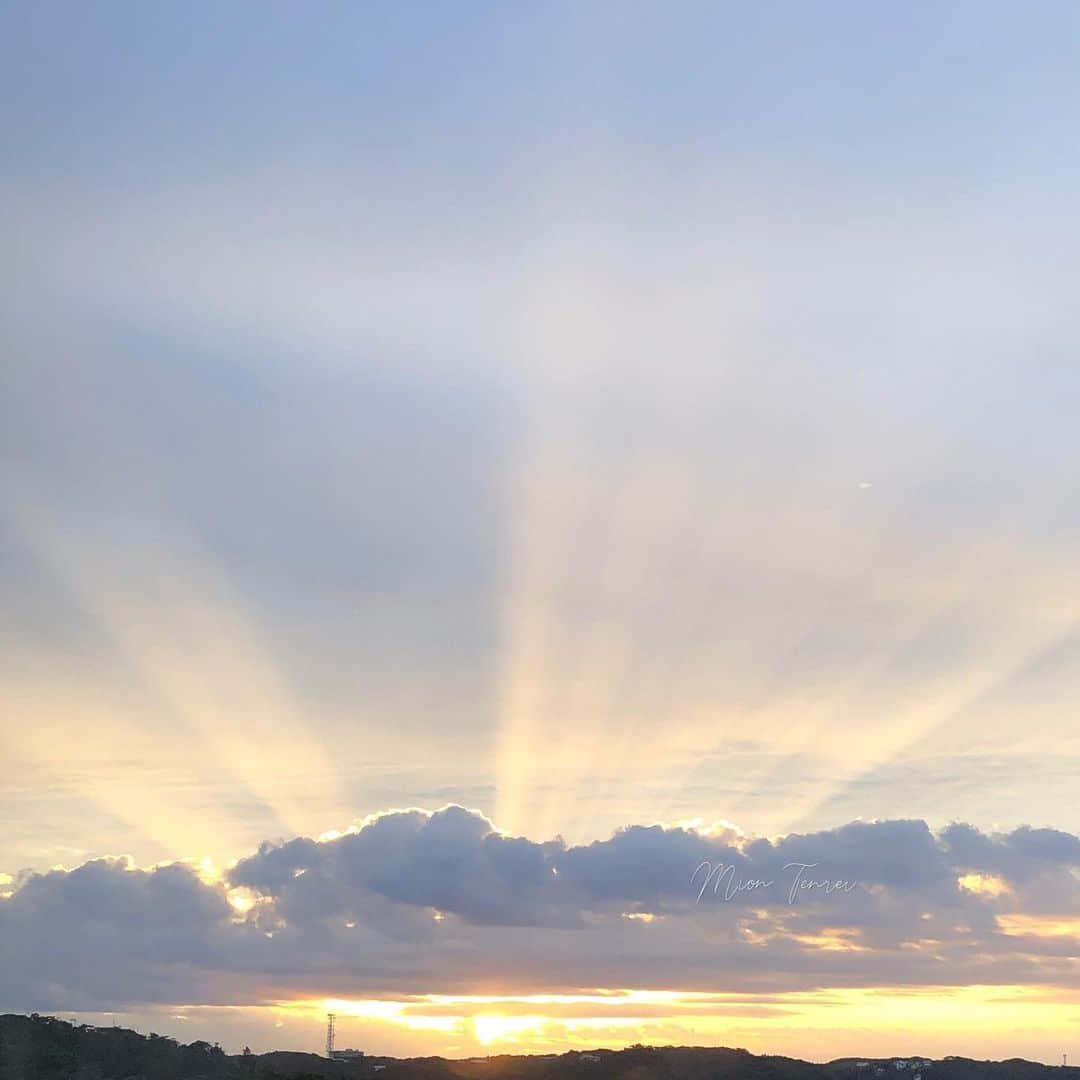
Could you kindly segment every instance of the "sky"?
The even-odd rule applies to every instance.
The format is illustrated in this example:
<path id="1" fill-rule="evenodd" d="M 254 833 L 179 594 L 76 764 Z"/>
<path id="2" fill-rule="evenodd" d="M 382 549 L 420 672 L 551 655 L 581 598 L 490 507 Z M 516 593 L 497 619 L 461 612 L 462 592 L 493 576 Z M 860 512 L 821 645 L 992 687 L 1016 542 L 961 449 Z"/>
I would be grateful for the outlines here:
<path id="1" fill-rule="evenodd" d="M 1080 733 L 1078 334 L 1080 9 L 1065 3 L 812 3 L 68 4 L 17 0 L 0 10 L 0 703 L 0 1009 L 103 1018 L 227 1045 L 319 1049 L 326 1011 L 338 1012 L 340 1039 L 374 1052 L 467 1054 L 652 1042 L 734 1045 L 821 1060 L 842 1054 L 945 1053 L 1058 1060 L 1080 1021 Z M 788 896 L 792 862 L 831 884 Z"/>

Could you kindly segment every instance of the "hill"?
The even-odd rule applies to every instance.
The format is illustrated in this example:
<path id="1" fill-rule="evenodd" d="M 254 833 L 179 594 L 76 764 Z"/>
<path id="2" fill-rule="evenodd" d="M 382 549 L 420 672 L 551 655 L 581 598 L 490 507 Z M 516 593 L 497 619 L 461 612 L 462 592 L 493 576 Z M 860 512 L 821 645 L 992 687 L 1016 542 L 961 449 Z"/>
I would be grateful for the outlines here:
<path id="1" fill-rule="evenodd" d="M 279 1051 L 263 1054 L 228 1055 L 219 1047 L 200 1040 L 186 1045 L 157 1034 L 143 1035 L 130 1029 L 77 1026 L 49 1016 L 0 1015 L 0 1080 L 312 1080 L 330 1078 L 342 1080 L 438 1080 L 1080 1080 L 1080 1068 L 1053 1067 L 1018 1059 L 996 1062 L 950 1057 L 935 1062 L 927 1059 L 842 1059 L 821 1065 L 784 1057 L 754 1055 L 743 1049 L 637 1046 L 619 1051 L 570 1052 L 558 1055 L 502 1056 L 461 1061 L 438 1058 L 391 1059 L 370 1057 L 356 1062 L 335 1062 L 314 1054 Z"/>

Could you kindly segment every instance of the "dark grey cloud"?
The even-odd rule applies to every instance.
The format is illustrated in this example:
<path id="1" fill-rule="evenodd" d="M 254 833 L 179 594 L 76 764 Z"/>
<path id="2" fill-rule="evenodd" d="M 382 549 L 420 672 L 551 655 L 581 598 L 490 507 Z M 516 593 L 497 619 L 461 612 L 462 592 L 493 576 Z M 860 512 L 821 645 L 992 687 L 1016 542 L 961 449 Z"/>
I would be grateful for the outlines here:
<path id="1" fill-rule="evenodd" d="M 1076 984 L 1074 937 L 1038 933 L 1039 918 L 1074 918 L 1080 907 L 1080 843 L 1069 833 L 1030 827 L 995 835 L 958 823 L 936 835 L 921 821 L 854 822 L 831 830 L 770 840 L 663 827 L 627 827 L 603 841 L 577 847 L 502 835 L 480 814 L 454 806 L 435 812 L 390 811 L 333 840 L 267 843 L 232 868 L 224 881 L 208 883 L 183 863 L 137 870 L 124 860 L 97 859 L 71 870 L 22 875 L 0 907 L 4 1007 L 72 1008 L 134 1002 L 243 1003 L 301 995 L 416 993 L 490 988 L 526 990 L 616 986 L 773 991 L 828 986 L 1000 983 Z M 813 880 L 858 882 L 851 890 L 801 892 L 791 903 L 792 862 Z M 703 863 L 732 870 L 699 898 Z M 726 899 L 729 884 L 769 880 L 773 885 L 745 888 Z M 253 905 L 239 912 L 228 896 Z"/>
<path id="2" fill-rule="evenodd" d="M 95 1002 L 125 1000 L 129 995 L 150 1000 L 176 995 L 178 1000 L 200 988 L 197 973 L 215 967 L 219 953 L 218 933 L 229 924 L 231 909 L 222 891 L 208 888 L 188 866 L 173 864 L 150 870 L 132 869 L 122 860 L 97 859 L 76 868 L 26 876 L 9 899 L 0 903 L 0 967 L 4 969 L 5 1004 L 63 1003 L 71 1008 L 93 1008 Z"/>
<path id="3" fill-rule="evenodd" d="M 324 844 L 298 839 L 279 846 L 264 845 L 257 854 L 240 862 L 230 873 L 231 882 L 270 895 L 286 913 L 306 912 L 312 904 L 339 903 L 336 912 L 347 912 L 350 898 L 366 890 L 395 903 L 435 909 L 480 925 L 538 925 L 579 920 L 557 879 L 555 856 L 563 850 L 560 844 L 540 844 L 499 834 L 484 817 L 455 806 L 431 815 L 414 810 L 380 816 L 360 830 Z"/>

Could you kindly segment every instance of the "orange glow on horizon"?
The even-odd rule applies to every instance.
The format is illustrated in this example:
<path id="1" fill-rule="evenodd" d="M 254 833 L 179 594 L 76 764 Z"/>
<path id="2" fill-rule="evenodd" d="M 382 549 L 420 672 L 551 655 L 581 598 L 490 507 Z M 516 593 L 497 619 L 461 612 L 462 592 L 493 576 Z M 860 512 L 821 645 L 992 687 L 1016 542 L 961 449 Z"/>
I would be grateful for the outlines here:
<path id="1" fill-rule="evenodd" d="M 617 1049 L 634 1044 L 743 1046 L 754 1052 L 784 1052 L 803 1057 L 811 1035 L 817 1061 L 849 1054 L 936 1053 L 976 1053 L 992 1029 L 1006 1057 L 1017 1039 L 1044 1038 L 1054 1046 L 1071 1031 L 1080 1012 L 1080 993 L 1058 987 L 1005 986 L 828 988 L 770 994 L 634 989 L 596 989 L 588 992 L 492 995 L 428 994 L 410 998 L 320 999 L 278 1003 L 283 1013 L 315 1022 L 331 1011 L 359 1028 L 355 1040 L 376 1048 L 381 1041 L 401 1040 L 389 1032 L 411 1033 L 427 1052 L 451 1057 L 465 1053 L 547 1053 L 603 1047 Z"/>

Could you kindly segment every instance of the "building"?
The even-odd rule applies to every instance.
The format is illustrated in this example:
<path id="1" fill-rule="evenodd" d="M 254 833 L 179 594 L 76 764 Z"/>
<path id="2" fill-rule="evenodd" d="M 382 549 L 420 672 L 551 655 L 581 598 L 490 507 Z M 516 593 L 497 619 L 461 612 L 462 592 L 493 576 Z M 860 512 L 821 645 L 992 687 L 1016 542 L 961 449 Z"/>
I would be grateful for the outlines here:
<path id="1" fill-rule="evenodd" d="M 343 1049 L 331 1049 L 327 1055 L 331 1060 L 342 1061 L 356 1061 L 361 1059 L 365 1056 L 363 1051 L 351 1048 Z"/>

